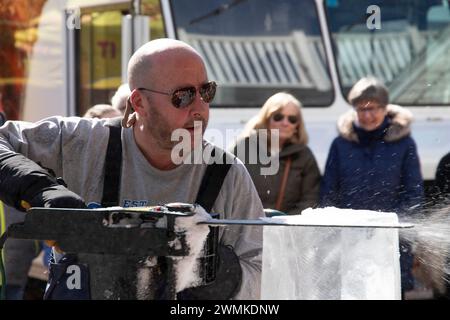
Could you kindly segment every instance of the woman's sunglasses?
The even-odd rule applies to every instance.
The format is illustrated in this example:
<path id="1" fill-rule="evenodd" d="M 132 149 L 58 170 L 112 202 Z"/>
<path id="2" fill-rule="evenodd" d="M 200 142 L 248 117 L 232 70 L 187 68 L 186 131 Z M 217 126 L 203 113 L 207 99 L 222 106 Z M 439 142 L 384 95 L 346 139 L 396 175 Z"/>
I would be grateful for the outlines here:
<path id="1" fill-rule="evenodd" d="M 296 116 L 291 115 L 287 116 L 284 115 L 279 113 L 277 113 L 272 116 L 272 119 L 276 122 L 282 121 L 286 116 L 291 124 L 296 124 L 298 121 L 298 117 Z"/>
<path id="2" fill-rule="evenodd" d="M 145 88 L 138 88 L 138 90 L 143 90 L 147 91 L 166 95 L 171 96 L 171 101 L 172 105 L 176 108 L 184 108 L 192 104 L 195 99 L 197 91 L 197 87 L 191 86 L 189 87 L 181 88 L 177 89 L 172 92 L 163 92 Z M 204 102 L 209 103 L 213 100 L 216 92 L 217 84 L 213 80 L 202 85 L 198 90 L 201 97 Z"/>

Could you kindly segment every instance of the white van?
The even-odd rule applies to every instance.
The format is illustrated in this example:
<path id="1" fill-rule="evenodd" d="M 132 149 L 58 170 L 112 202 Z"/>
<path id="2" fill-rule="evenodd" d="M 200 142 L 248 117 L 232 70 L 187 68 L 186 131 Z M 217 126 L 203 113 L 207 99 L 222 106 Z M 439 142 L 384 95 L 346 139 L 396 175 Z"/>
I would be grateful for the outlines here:
<path id="1" fill-rule="evenodd" d="M 130 1 L 94 0 L 48 0 L 43 8 L 29 65 L 29 76 L 21 113 L 24 120 L 37 120 L 50 115 L 79 115 L 95 103 L 107 103 L 119 85 L 126 80 L 126 64 L 133 51 L 148 40 L 160 37 L 178 38 L 194 46 L 205 58 L 210 79 L 216 80 L 219 86 L 216 99 L 211 106 L 210 129 L 219 129 L 222 133 L 227 129 L 239 130 L 258 110 L 267 98 L 277 91 L 289 91 L 304 104 L 304 116 L 310 139 L 310 145 L 323 172 L 329 146 L 336 133 L 336 119 L 350 107 L 345 98 L 351 86 L 360 78 L 367 75 L 373 75 L 383 80 L 389 89 L 392 102 L 409 108 L 415 116 L 412 132 L 417 143 L 424 177 L 428 185 L 432 182 L 439 159 L 450 150 L 450 9 L 448 0 L 378 0 L 138 0 Z M 229 146 L 234 137 L 228 135 L 227 140 L 215 140 L 218 145 Z"/>

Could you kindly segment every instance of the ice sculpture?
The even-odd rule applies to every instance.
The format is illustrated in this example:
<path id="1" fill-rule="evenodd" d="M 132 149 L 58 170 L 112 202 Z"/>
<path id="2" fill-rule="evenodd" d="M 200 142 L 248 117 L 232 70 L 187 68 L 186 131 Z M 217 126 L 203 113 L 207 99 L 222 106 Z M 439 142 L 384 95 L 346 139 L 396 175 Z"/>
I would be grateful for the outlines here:
<path id="1" fill-rule="evenodd" d="M 261 299 L 318 299 L 322 300 L 377 299 L 401 299 L 399 238 L 398 229 L 392 228 L 310 227 L 292 226 L 264 226 L 264 236 Z M 301 215 L 276 217 L 271 219 L 281 219 L 286 223 L 328 224 L 337 225 L 357 224 L 362 225 L 398 224 L 398 216 L 393 213 L 331 208 L 307 209 Z"/>

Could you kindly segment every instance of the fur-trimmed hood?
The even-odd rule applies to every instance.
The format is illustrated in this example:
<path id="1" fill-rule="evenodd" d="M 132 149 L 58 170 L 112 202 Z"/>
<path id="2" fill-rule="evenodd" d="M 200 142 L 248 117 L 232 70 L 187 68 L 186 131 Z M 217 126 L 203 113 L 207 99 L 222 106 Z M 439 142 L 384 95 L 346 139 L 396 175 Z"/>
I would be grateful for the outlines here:
<path id="1" fill-rule="evenodd" d="M 397 141 L 409 135 L 411 130 L 410 126 L 413 120 L 413 114 L 407 109 L 397 105 L 389 104 L 387 107 L 387 117 L 391 119 L 391 123 L 384 137 L 385 142 L 390 142 Z M 357 134 L 354 129 L 353 124 L 357 117 L 355 110 L 351 109 L 344 114 L 338 119 L 337 126 L 339 134 L 345 139 L 350 141 L 359 142 Z"/>

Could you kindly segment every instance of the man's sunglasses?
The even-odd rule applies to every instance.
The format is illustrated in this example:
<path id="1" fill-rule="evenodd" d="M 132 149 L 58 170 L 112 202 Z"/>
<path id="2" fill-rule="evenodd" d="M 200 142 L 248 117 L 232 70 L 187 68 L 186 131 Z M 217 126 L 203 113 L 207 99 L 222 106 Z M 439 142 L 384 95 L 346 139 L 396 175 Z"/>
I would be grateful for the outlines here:
<path id="1" fill-rule="evenodd" d="M 282 121 L 285 117 L 287 117 L 289 122 L 292 124 L 296 124 L 298 121 L 298 117 L 293 115 L 285 116 L 285 115 L 278 113 L 277 113 L 272 116 L 272 119 L 276 122 Z"/>
<path id="2" fill-rule="evenodd" d="M 189 87 L 181 88 L 177 89 L 172 92 L 163 92 L 151 89 L 143 88 L 138 88 L 138 90 L 143 90 L 147 91 L 166 95 L 171 96 L 171 101 L 172 105 L 176 108 L 184 108 L 192 104 L 195 99 L 197 91 L 197 87 L 191 86 Z M 217 84 L 213 80 L 202 85 L 198 90 L 201 97 L 204 102 L 209 103 L 213 100 L 216 92 Z"/>

